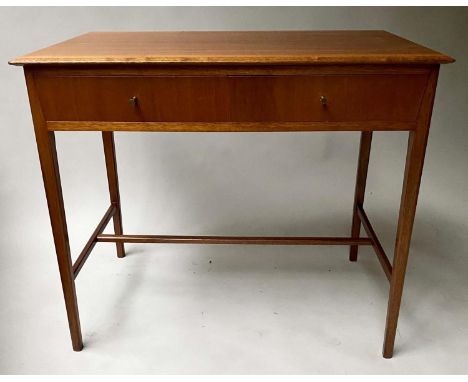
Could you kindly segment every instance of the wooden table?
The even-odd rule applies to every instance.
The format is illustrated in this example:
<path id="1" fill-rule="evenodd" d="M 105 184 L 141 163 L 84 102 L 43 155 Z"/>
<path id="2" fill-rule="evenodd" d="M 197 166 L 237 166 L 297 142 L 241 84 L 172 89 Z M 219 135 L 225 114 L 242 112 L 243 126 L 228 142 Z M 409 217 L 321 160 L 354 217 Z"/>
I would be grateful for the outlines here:
<path id="1" fill-rule="evenodd" d="M 372 245 L 390 285 L 383 354 L 387 359 L 392 356 L 409 249 L 438 74 L 440 64 L 454 62 L 452 58 L 384 31 L 290 31 L 286 32 L 171 32 L 89 33 L 12 60 L 11 64 L 24 66 L 27 86 L 71 335 L 73 350 L 80 351 L 83 347 L 74 281 L 97 242 L 116 242 L 118 258 L 125 257 L 124 243 L 346 245 L 350 246 L 350 261 L 357 261 L 358 245 Z M 123 233 L 114 141 L 114 131 L 161 132 L 259 132 L 286 131 L 361 131 L 351 233 L 349 237 L 246 237 L 131 235 Z M 110 196 L 110 205 L 75 262 L 71 258 L 55 142 L 55 131 L 101 131 L 102 135 Z M 409 138 L 393 264 L 389 261 L 363 207 L 370 150 L 373 131 L 409 131 Z M 102 234 L 103 230 L 112 218 L 115 234 Z M 368 236 L 360 237 L 361 224 Z"/>

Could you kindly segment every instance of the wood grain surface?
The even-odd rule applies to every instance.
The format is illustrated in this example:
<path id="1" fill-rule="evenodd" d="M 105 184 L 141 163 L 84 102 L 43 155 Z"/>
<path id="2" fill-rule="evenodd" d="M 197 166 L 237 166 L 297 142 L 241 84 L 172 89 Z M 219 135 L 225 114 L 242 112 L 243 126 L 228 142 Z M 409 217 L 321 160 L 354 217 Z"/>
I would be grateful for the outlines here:
<path id="1" fill-rule="evenodd" d="M 11 60 L 10 64 L 18 65 L 39 64 L 85 64 L 108 63 L 205 63 L 286 64 L 290 63 L 303 64 L 379 64 L 397 63 L 412 64 L 422 63 L 433 64 L 454 62 L 452 58 L 385 31 L 377 30 L 363 31 L 287 31 L 189 32 L 91 32 Z"/>
<path id="2" fill-rule="evenodd" d="M 354 75 L 348 76 L 344 70 L 341 75 L 210 76 L 164 76 L 150 77 L 128 76 L 79 76 L 38 76 L 37 81 L 43 112 L 47 121 L 171 122 L 302 122 L 325 121 L 335 122 L 366 121 L 383 121 L 406 122 L 416 121 L 420 104 L 427 82 L 427 74 Z M 135 103 L 128 102 L 134 97 Z"/>

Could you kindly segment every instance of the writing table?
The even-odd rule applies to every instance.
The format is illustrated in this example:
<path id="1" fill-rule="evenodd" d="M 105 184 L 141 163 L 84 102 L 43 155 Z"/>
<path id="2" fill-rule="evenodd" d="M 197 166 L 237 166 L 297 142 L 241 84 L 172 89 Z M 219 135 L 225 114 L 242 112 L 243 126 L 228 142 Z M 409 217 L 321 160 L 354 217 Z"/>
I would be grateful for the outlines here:
<path id="1" fill-rule="evenodd" d="M 74 281 L 97 242 L 116 242 L 118 257 L 125 257 L 124 243 L 342 245 L 350 246 L 350 261 L 357 261 L 358 245 L 372 245 L 390 285 L 383 354 L 387 359 L 392 356 L 409 249 L 438 74 L 440 64 L 454 62 L 452 58 L 384 31 L 276 31 L 270 32 L 116 32 L 89 33 L 12 60 L 11 64 L 24 66 L 25 75 L 72 341 L 73 349 L 79 352 L 83 347 Z M 135 235 L 123 233 L 114 139 L 114 131 L 161 132 L 261 132 L 284 131 L 361 131 L 351 231 L 350 237 L 259 237 Z M 75 262 L 71 258 L 54 135 L 56 131 L 101 131 L 102 135 L 110 196 L 110 205 Z M 393 262 L 388 259 L 363 207 L 368 166 L 373 131 L 409 131 L 409 138 Z M 114 234 L 102 234 L 111 218 L 114 226 Z M 361 224 L 368 236 L 360 237 Z"/>

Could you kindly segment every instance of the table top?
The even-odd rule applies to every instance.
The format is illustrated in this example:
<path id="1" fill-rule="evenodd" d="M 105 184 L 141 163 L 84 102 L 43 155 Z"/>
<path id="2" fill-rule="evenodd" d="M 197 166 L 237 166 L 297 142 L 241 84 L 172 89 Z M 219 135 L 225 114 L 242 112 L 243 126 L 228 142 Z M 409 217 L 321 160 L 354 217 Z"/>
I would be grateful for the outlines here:
<path id="1" fill-rule="evenodd" d="M 361 64 L 436 64 L 454 62 L 453 58 L 422 46 L 388 32 L 379 30 L 367 30 L 363 31 L 286 31 L 198 32 L 91 32 L 11 60 L 9 64 L 18 65 L 41 64 L 180 64 Z"/>

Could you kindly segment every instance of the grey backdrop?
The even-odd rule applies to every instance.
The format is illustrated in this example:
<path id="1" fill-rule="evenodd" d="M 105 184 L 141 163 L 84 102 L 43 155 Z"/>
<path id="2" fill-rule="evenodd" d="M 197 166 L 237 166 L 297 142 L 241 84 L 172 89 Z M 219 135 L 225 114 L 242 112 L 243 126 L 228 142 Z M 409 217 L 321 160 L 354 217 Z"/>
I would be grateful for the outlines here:
<path id="1" fill-rule="evenodd" d="M 156 8 L 28 8 L 0 8 L 0 82 L 1 86 L 0 119 L 0 373 L 144 373 L 340 373 L 467 372 L 468 339 L 467 217 L 468 207 L 468 85 L 468 12 L 466 8 Z M 371 249 L 363 249 L 357 264 L 347 262 L 348 249 L 323 247 L 143 246 L 129 245 L 126 259 L 116 259 L 114 245 L 99 244 L 76 281 L 85 346 L 83 353 L 72 353 L 22 68 L 7 66 L 8 59 L 88 31 L 183 30 L 267 30 L 274 29 L 385 29 L 457 58 L 457 62 L 441 68 L 394 359 L 382 360 L 381 353 L 388 286 Z M 125 232 L 132 233 L 299 235 L 348 235 L 350 225 L 359 133 L 195 134 L 152 134 L 120 133 L 116 139 Z M 75 258 L 109 203 L 100 136 L 94 133 L 56 134 L 72 251 Z M 405 133 L 377 133 L 373 142 L 366 206 L 387 251 L 392 253 L 407 138 Z"/>

